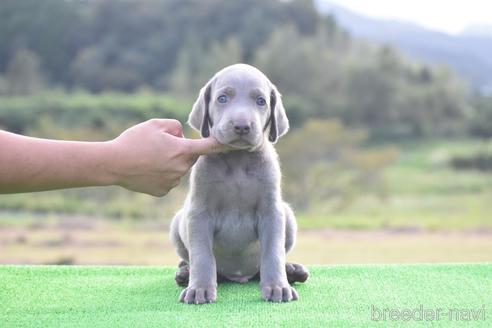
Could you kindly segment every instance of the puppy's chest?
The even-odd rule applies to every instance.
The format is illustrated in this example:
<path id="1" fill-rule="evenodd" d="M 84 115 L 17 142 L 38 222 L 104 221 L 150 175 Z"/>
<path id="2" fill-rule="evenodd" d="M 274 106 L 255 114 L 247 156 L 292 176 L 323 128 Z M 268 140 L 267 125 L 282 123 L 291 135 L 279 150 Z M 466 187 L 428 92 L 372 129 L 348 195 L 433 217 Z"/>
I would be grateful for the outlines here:
<path id="1" fill-rule="evenodd" d="M 196 183 L 197 188 L 194 188 L 195 196 L 200 198 L 207 212 L 216 219 L 218 226 L 231 226 L 231 229 L 241 228 L 241 224 L 248 224 L 255 221 L 258 213 L 265 204 L 266 200 L 272 198 L 277 192 L 277 183 L 278 175 L 270 161 L 266 160 L 267 156 L 257 153 L 240 152 L 212 157 L 206 157 L 200 162 L 195 171 Z"/>
<path id="2" fill-rule="evenodd" d="M 267 183 L 257 172 L 252 172 L 247 169 L 239 168 L 226 170 L 213 186 L 210 191 L 222 196 L 215 200 L 217 201 L 210 204 L 215 211 L 224 212 L 239 210 L 244 213 L 254 210 L 257 206 L 260 199 L 267 191 L 265 188 Z"/>
<path id="3" fill-rule="evenodd" d="M 246 167 L 241 167 L 227 168 L 218 173 L 215 180 L 210 186 L 209 191 L 211 194 L 207 206 L 214 219 L 214 236 L 216 251 L 228 253 L 239 253 L 243 251 L 253 242 L 258 239 L 256 230 L 258 215 L 258 209 L 262 198 L 267 191 L 265 187 L 265 178 L 262 177 L 261 172 L 256 171 L 252 171 Z"/>

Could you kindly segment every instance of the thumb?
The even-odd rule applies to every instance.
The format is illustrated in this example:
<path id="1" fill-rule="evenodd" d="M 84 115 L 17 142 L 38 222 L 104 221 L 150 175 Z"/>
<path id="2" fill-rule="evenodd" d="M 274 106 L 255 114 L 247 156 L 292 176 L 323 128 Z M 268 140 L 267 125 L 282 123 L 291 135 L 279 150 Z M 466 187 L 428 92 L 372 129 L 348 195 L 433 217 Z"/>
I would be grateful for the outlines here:
<path id="1" fill-rule="evenodd" d="M 181 141 L 187 143 L 187 149 L 191 155 L 202 155 L 213 154 L 227 151 L 229 149 L 225 145 L 221 144 L 213 137 L 198 139 L 181 139 Z"/>
<path id="2" fill-rule="evenodd" d="M 149 122 L 160 129 L 164 132 L 172 135 L 178 137 L 182 138 L 183 136 L 183 129 L 181 124 L 178 120 L 172 119 L 150 119 Z"/>

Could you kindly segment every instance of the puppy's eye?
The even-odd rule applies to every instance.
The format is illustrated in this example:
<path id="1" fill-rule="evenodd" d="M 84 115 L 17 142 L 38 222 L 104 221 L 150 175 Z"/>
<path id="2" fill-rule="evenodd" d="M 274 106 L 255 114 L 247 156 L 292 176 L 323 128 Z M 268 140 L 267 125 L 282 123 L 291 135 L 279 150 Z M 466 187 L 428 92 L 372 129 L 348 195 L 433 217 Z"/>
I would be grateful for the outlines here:
<path id="1" fill-rule="evenodd" d="M 222 104 L 223 104 L 227 103 L 228 99 L 229 98 L 225 95 L 220 95 L 217 99 L 218 102 Z"/>
<path id="2" fill-rule="evenodd" d="M 266 100 L 262 97 L 257 97 L 256 102 L 257 105 L 260 106 L 265 106 L 266 104 Z"/>

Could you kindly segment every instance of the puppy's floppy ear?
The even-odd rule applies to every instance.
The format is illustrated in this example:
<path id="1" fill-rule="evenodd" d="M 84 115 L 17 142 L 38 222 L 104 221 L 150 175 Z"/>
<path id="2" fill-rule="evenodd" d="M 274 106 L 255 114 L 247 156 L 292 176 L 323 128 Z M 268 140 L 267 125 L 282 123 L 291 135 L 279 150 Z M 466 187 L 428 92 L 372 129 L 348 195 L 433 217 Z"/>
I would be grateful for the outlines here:
<path id="1" fill-rule="evenodd" d="M 194 104 L 191 112 L 188 119 L 188 124 L 193 128 L 201 133 L 201 136 L 205 138 L 210 136 L 210 128 L 212 124 L 209 114 L 209 106 L 211 94 L 212 79 L 200 90 L 199 95 Z"/>
<path id="2" fill-rule="evenodd" d="M 281 98 L 281 96 L 276 87 L 273 84 L 270 97 L 270 115 L 269 122 L 270 126 L 269 131 L 269 141 L 274 143 L 289 130 L 289 123 Z"/>

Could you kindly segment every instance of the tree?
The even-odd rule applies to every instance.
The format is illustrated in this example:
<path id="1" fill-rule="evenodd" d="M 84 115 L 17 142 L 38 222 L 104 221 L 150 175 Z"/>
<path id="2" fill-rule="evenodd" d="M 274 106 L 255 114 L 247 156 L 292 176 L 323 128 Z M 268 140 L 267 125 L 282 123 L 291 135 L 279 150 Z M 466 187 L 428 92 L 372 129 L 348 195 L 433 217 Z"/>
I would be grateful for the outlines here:
<path id="1" fill-rule="evenodd" d="M 0 4 L 0 71 L 5 71 L 12 55 L 19 49 L 28 49 L 38 57 L 43 66 L 43 71 L 49 81 L 59 84 L 69 84 L 69 66 L 78 49 L 86 45 L 88 37 L 87 33 L 90 29 L 90 25 L 85 25 L 85 20 L 89 17 L 85 11 L 85 6 L 82 1 L 39 0 L 2 0 Z"/>
<path id="2" fill-rule="evenodd" d="M 242 62 L 244 58 L 242 48 L 240 43 L 237 38 L 232 37 L 223 42 L 224 43 L 216 42 L 212 43 L 211 47 L 202 60 L 202 64 L 200 66 L 201 76 L 201 80 L 207 80 L 215 73 L 219 70 L 227 66 L 238 63 Z"/>
<path id="3" fill-rule="evenodd" d="M 199 46 L 199 42 L 194 42 L 192 38 L 183 49 L 178 58 L 178 62 L 176 68 L 171 77 L 169 87 L 172 92 L 182 97 L 192 98 L 196 96 L 200 88 L 219 70 L 227 66 L 237 63 L 242 62 L 243 57 L 240 44 L 236 38 L 231 38 L 222 43 L 214 42 L 207 51 Z"/>
<path id="4" fill-rule="evenodd" d="M 169 80 L 168 88 L 172 93 L 184 98 L 191 98 L 197 91 L 205 81 L 201 81 L 200 77 L 201 73 L 200 62 L 201 64 L 201 58 L 204 54 L 204 50 L 201 45 L 192 38 L 189 38 L 188 41 L 179 53 L 176 67 Z"/>
<path id="5" fill-rule="evenodd" d="M 492 97 L 476 96 L 474 103 L 477 110 L 471 120 L 469 130 L 471 135 L 477 138 L 481 138 L 485 141 L 492 139 Z"/>
<path id="6" fill-rule="evenodd" d="M 19 49 L 15 54 L 8 64 L 6 72 L 6 81 L 8 94 L 13 95 L 31 95 L 39 92 L 43 87 L 43 75 L 40 68 L 40 62 L 38 56 L 28 49 Z"/>

